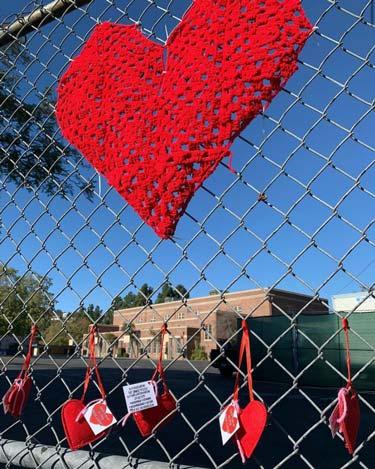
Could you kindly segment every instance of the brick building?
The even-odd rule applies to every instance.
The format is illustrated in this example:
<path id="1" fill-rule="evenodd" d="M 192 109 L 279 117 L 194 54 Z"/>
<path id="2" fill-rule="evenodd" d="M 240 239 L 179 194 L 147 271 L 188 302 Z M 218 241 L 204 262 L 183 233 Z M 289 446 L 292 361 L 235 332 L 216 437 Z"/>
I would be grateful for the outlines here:
<path id="1" fill-rule="evenodd" d="M 174 301 L 141 307 L 137 307 L 114 311 L 113 325 L 99 325 L 100 337 L 97 344 L 97 356 L 107 353 L 109 345 L 114 341 L 115 337 L 120 337 L 113 349 L 114 356 L 126 356 L 134 358 L 146 350 L 151 357 L 156 358 L 159 352 L 159 342 L 155 337 L 159 332 L 163 322 L 167 322 L 170 333 L 164 344 L 163 355 L 165 359 L 172 359 L 181 353 L 190 358 L 193 351 L 197 346 L 201 347 L 208 356 L 211 350 L 217 347 L 217 342 L 223 341 L 231 337 L 237 329 L 237 321 L 241 316 L 250 314 L 254 317 L 261 316 L 273 316 L 285 313 L 291 316 L 301 311 L 305 314 L 328 313 L 327 300 L 313 300 L 311 296 L 275 289 L 269 291 L 265 289 L 257 289 L 228 293 L 222 299 L 221 294 L 214 294 L 204 297 L 187 299 L 185 306 L 182 301 Z"/>

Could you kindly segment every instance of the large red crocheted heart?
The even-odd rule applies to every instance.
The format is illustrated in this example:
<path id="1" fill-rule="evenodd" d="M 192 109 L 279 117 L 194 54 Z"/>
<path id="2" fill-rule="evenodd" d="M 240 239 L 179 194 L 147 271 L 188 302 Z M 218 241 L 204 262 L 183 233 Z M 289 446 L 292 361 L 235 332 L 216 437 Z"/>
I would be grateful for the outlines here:
<path id="1" fill-rule="evenodd" d="M 160 237 L 168 238 L 173 235 L 177 223 L 194 193 L 214 170 L 222 158 L 230 154 L 229 147 L 234 139 L 273 98 L 297 68 L 297 57 L 311 30 L 311 26 L 305 15 L 299 0 L 196 0 L 169 38 L 165 48 L 145 38 L 137 26 L 104 23 L 97 26 L 78 57 L 72 62 L 58 86 L 57 118 L 64 135 L 129 203 Z"/>
<path id="2" fill-rule="evenodd" d="M 253 400 L 244 409 L 240 409 L 239 415 L 240 427 L 235 436 L 239 441 L 246 458 L 250 457 L 255 449 L 261 437 L 267 422 L 267 411 L 265 406 L 261 401 Z"/>
<path id="3" fill-rule="evenodd" d="M 61 416 L 64 430 L 70 449 L 75 450 L 79 449 L 103 437 L 106 433 L 106 430 L 96 435 L 94 434 L 86 420 L 83 416 L 77 420 L 78 417 L 86 407 L 84 403 L 80 400 L 75 399 L 71 399 L 64 403 L 61 412 Z"/>

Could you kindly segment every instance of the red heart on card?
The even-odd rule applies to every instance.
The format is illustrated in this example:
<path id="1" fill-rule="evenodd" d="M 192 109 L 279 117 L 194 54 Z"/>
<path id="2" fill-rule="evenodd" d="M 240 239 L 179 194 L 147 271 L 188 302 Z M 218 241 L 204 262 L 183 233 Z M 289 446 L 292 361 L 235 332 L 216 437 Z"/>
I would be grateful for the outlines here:
<path id="1" fill-rule="evenodd" d="M 267 411 L 265 406 L 261 401 L 253 400 L 244 409 L 240 409 L 239 416 L 240 427 L 235 436 L 236 440 L 239 441 L 246 458 L 250 458 L 258 443 L 266 426 L 267 418 Z"/>
<path id="2" fill-rule="evenodd" d="M 340 430 L 342 431 L 344 438 L 346 447 L 349 453 L 353 455 L 356 445 L 356 441 L 360 423 L 360 410 L 359 401 L 357 393 L 353 389 L 349 389 L 349 391 L 345 396 L 346 405 L 347 411 L 346 416 L 340 426 Z"/>
<path id="3" fill-rule="evenodd" d="M 155 426 L 159 429 L 170 421 L 174 417 L 176 408 L 176 401 L 168 389 L 165 389 L 162 394 L 157 397 L 157 406 L 152 408 L 146 409 L 132 414 L 135 422 L 142 436 L 145 437 L 149 436 L 155 430 Z"/>
<path id="4" fill-rule="evenodd" d="M 57 118 L 64 135 L 129 203 L 160 237 L 168 238 L 173 235 L 177 223 L 194 193 L 214 170 L 223 157 L 228 156 L 231 143 L 256 115 L 269 103 L 297 68 L 297 57 L 312 29 L 299 0 L 232 0 L 195 0 L 181 22 L 169 37 L 165 47 L 148 40 L 136 26 L 105 23 L 97 26 L 78 57 L 73 61 L 59 83 L 57 107 Z"/>
<path id="5" fill-rule="evenodd" d="M 233 433 L 236 427 L 238 422 L 238 418 L 237 418 L 235 406 L 232 404 L 227 407 L 227 408 L 225 412 L 225 415 L 222 427 L 223 430 L 228 433 Z"/>
<path id="6" fill-rule="evenodd" d="M 113 417 L 111 413 L 107 413 L 107 408 L 106 404 L 102 403 L 98 403 L 94 405 L 90 418 L 91 423 L 96 424 L 94 425 L 108 426 L 112 423 L 113 419 Z"/>
<path id="7" fill-rule="evenodd" d="M 32 381 L 29 375 L 24 377 L 20 377 L 16 378 L 4 396 L 2 402 L 3 402 L 4 412 L 11 414 L 14 418 L 19 418 L 23 411 L 28 401 L 32 385 Z"/>
<path id="8" fill-rule="evenodd" d="M 61 416 L 64 430 L 70 449 L 75 450 L 79 449 L 103 437 L 107 432 L 106 430 L 96 435 L 94 434 L 89 425 L 83 416 L 77 419 L 77 418 L 87 406 L 80 400 L 72 399 L 64 403 L 61 412 Z"/>

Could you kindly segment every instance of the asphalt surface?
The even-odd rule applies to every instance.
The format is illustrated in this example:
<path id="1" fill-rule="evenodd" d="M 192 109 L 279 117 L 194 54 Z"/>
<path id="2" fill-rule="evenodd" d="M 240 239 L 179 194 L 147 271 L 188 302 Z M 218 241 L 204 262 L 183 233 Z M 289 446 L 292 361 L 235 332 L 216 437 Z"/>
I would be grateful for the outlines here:
<path id="1" fill-rule="evenodd" d="M 95 451 L 125 456 L 131 450 L 133 457 L 158 461 L 168 461 L 167 453 L 172 457 L 177 456 L 176 463 L 207 468 L 220 465 L 237 452 L 231 440 L 223 447 L 221 440 L 218 422 L 214 417 L 220 410 L 220 404 L 212 394 L 213 392 L 222 403 L 233 391 L 234 380 L 222 378 L 216 369 L 210 367 L 208 362 L 192 362 L 198 370 L 209 369 L 201 376 L 186 361 L 178 361 L 167 370 L 168 385 L 177 398 L 185 396 L 180 403 L 180 413 L 154 437 L 143 440 L 131 418 L 123 428 L 114 428 L 108 437 L 95 445 Z M 337 469 L 352 461 L 350 468 L 364 467 L 375 469 L 375 437 L 366 441 L 375 430 L 375 413 L 370 409 L 375 407 L 375 394 L 361 394 L 368 404 L 361 402 L 361 426 L 358 440 L 359 444 L 365 441 L 364 447 L 353 460 L 346 452 L 343 442 L 338 438 L 332 439 L 328 426 L 321 421 L 321 412 L 334 400 L 337 389 L 302 388 L 303 393 L 314 401 L 315 407 L 297 390 L 290 391 L 272 410 L 266 430 L 255 452 L 254 458 L 247 462 L 246 468 L 273 468 L 295 451 L 294 456 L 283 463 L 280 467 L 291 468 L 302 468 L 309 467 L 303 459 L 307 460 L 311 467 L 322 469 Z M 39 360 L 33 371 L 35 385 L 29 403 L 21 420 L 16 421 L 6 414 L 0 421 L 0 434 L 2 438 L 25 441 L 26 437 L 36 432 L 33 442 L 54 445 L 64 437 L 59 408 L 69 397 L 68 387 L 73 391 L 83 380 L 85 371 L 82 361 L 76 358 L 59 370 L 64 360 L 56 359 L 56 365 L 49 360 Z M 143 360 L 134 366 L 133 360 L 118 359 L 119 366 L 108 359 L 99 366 L 106 390 L 111 392 L 107 402 L 118 419 L 127 413 L 121 385 L 150 379 L 153 365 Z M 255 382 L 255 389 L 269 408 L 291 387 L 283 384 Z M 4 367 L 0 379 L 0 394 L 4 394 L 9 385 L 5 376 L 13 380 L 20 366 L 18 361 Z M 233 468 L 244 467 L 237 456 L 226 467 Z M 94 399 L 100 397 L 92 385 L 87 398 Z M 80 388 L 72 397 L 81 398 Z M 2 357 L 3 364 L 11 358 Z M 242 397 L 246 404 L 246 392 Z"/>

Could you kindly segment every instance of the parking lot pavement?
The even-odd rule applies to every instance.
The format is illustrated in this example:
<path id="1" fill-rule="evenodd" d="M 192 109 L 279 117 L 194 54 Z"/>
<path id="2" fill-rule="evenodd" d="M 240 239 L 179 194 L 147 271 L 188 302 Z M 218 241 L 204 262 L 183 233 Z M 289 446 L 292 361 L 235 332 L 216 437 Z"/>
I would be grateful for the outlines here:
<path id="1" fill-rule="evenodd" d="M 174 462 L 209 468 L 213 466 L 212 459 L 218 466 L 236 452 L 232 441 L 222 447 L 218 421 L 214 418 L 220 409 L 220 403 L 225 401 L 233 389 L 233 379 L 225 379 L 207 362 L 196 362 L 178 361 L 170 366 L 167 372 L 167 378 L 170 389 L 180 401 L 180 411 L 173 421 L 147 440 L 143 440 L 133 422 L 129 420 L 124 428 L 114 428 L 106 440 L 98 443 L 95 450 L 112 454 L 126 455 L 131 450 L 134 457 L 159 461 L 168 461 L 165 451 L 172 457 L 178 455 Z M 295 455 L 281 466 L 287 468 L 303 468 L 308 466 L 302 459 L 301 454 L 313 468 L 326 469 L 340 468 L 350 460 L 339 437 L 333 440 L 326 424 L 322 422 L 321 412 L 334 400 L 336 389 L 303 388 L 303 394 L 296 390 L 291 391 L 277 404 L 278 399 L 287 392 L 290 386 L 283 384 L 255 382 L 255 390 L 271 408 L 269 423 L 252 460 L 245 467 L 272 468 L 294 451 Z M 54 364 L 43 358 L 34 368 L 33 376 L 39 391 L 35 389 L 22 419 L 16 423 L 8 416 L 2 417 L 0 425 L 1 437 L 24 441 L 27 436 L 40 429 L 34 440 L 40 443 L 54 445 L 63 437 L 59 408 L 69 397 L 68 386 L 72 391 L 82 382 L 85 370 L 83 362 L 79 359 L 73 359 L 59 371 L 64 359 L 56 359 Z M 149 379 L 153 370 L 150 361 L 143 360 L 136 364 L 129 359 L 117 359 L 118 364 L 107 358 L 100 366 L 102 376 L 106 390 L 112 390 L 107 401 L 118 419 L 126 413 L 121 385 Z M 374 439 L 370 439 L 350 468 L 362 467 L 375 468 L 375 448 Z M 363 401 L 361 405 L 362 418 L 359 439 L 360 443 L 375 430 L 375 415 Z M 6 373 L 10 379 L 15 378 L 20 361 L 8 366 Z M 0 380 L 0 394 L 4 394 L 8 386 L 4 371 Z M 375 394 L 362 394 L 369 406 L 375 407 Z M 243 467 L 237 455 L 229 464 L 230 468 Z M 98 396 L 93 386 L 88 396 L 90 400 Z M 82 393 L 79 389 L 73 396 L 79 398 Z M 315 404 L 310 403 L 305 396 L 309 397 Z M 246 392 L 242 397 L 246 402 Z M 3 357 L 3 363 L 9 359 Z"/>

